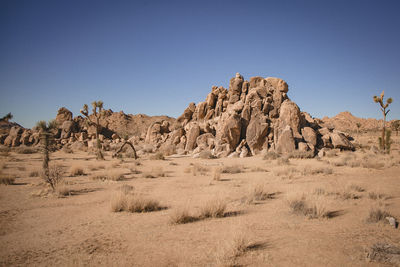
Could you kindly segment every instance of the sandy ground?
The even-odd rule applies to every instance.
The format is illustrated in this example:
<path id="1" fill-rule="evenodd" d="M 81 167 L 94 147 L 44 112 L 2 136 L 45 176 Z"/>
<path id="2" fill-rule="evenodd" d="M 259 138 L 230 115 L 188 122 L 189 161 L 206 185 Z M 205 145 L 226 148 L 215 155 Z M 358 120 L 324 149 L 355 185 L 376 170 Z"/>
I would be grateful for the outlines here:
<path id="1" fill-rule="evenodd" d="M 290 159 L 288 163 L 281 159 L 264 160 L 262 155 L 243 159 L 195 159 L 188 157 L 168 157 L 164 160 L 138 159 L 112 159 L 109 152 L 105 161 L 97 161 L 94 156 L 85 152 L 56 152 L 51 154 L 51 164 L 62 166 L 65 185 L 70 193 L 62 197 L 52 193 L 34 171 L 40 171 L 41 155 L 37 153 L 31 154 L 1 153 L 1 173 L 16 175 L 14 185 L 0 185 L 0 266 L 99 266 L 217 266 L 221 265 L 256 266 L 385 266 L 394 263 L 367 260 L 366 254 L 375 243 L 384 243 L 400 246 L 400 229 L 395 229 L 384 220 L 377 222 L 368 222 L 368 217 L 372 209 L 381 209 L 400 219 L 400 137 L 395 136 L 391 155 L 372 154 L 367 148 L 351 153 L 342 152 L 319 159 Z M 111 201 L 121 190 L 122 185 L 133 186 L 132 194 L 157 201 L 165 208 L 159 211 L 138 213 L 111 211 Z M 224 215 L 219 218 L 202 218 L 198 216 L 204 206 L 222 202 L 226 204 Z M 291 211 L 290 203 L 302 199 L 319 214 L 314 218 Z M 171 217 L 184 209 L 199 220 L 183 224 L 172 224 Z M 249 201 L 254 188 L 261 188 L 269 197 L 263 200 Z M 365 145 L 373 145 L 377 137 L 362 133 L 355 139 Z M 97 176 L 111 177 L 118 174 L 124 178 L 119 181 L 92 179 Z M 83 169 L 85 175 L 70 175 L 73 168 Z M 157 178 L 145 178 L 150 173 Z"/>

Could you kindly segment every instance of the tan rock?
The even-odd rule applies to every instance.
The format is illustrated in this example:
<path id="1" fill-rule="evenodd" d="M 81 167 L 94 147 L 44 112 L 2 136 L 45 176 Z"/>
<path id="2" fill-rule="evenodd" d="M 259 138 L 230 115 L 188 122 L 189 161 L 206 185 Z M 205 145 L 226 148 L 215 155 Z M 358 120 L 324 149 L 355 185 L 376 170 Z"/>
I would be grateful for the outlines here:
<path id="1" fill-rule="evenodd" d="M 291 128 L 288 124 L 283 130 L 279 136 L 278 139 L 276 148 L 277 152 L 283 154 L 287 154 L 292 152 L 295 151 L 295 143 L 293 133 Z"/>
<path id="2" fill-rule="evenodd" d="M 191 124 L 188 131 L 187 132 L 187 139 L 185 149 L 187 151 L 192 151 L 196 146 L 196 142 L 197 138 L 200 134 L 200 128 L 198 124 L 196 123 L 191 123 Z"/>

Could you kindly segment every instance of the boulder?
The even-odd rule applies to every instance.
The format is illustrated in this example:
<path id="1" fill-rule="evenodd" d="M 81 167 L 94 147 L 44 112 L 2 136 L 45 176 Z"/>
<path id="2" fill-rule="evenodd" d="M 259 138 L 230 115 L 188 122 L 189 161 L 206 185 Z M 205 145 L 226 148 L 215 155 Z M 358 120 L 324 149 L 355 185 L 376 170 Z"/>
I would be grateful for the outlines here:
<path id="1" fill-rule="evenodd" d="M 255 155 L 255 150 L 261 150 L 266 140 L 266 137 L 268 133 L 269 127 L 269 125 L 266 117 L 260 114 L 254 117 L 252 117 L 246 131 L 246 141 L 249 147 L 252 154 Z"/>
<path id="2" fill-rule="evenodd" d="M 229 152 L 233 151 L 239 143 L 240 142 L 241 128 L 241 119 L 239 115 L 238 114 L 234 114 L 230 115 L 228 113 L 224 113 L 224 114 L 218 124 L 216 131 L 216 137 L 217 143 L 222 144 L 227 144 Z"/>
<path id="3" fill-rule="evenodd" d="M 330 138 L 332 142 L 333 147 L 336 148 L 343 150 L 355 150 L 355 148 L 353 144 L 348 140 L 344 134 L 335 130 L 331 133 L 330 134 Z"/>
<path id="4" fill-rule="evenodd" d="M 301 122 L 301 116 L 299 107 L 293 102 L 289 100 L 285 100 L 282 104 L 280 109 L 279 120 L 279 127 L 282 128 L 282 129 L 289 125 L 293 132 L 293 136 L 296 138 L 302 138 L 301 134 L 299 133 Z"/>
<path id="5" fill-rule="evenodd" d="M 314 147 L 317 145 L 317 136 L 315 131 L 310 127 L 305 127 L 301 130 L 303 138 L 306 142 Z"/>
<path id="6" fill-rule="evenodd" d="M 63 122 L 61 126 L 61 133 L 60 138 L 62 139 L 66 139 L 70 137 L 73 132 L 74 134 L 75 130 L 75 122 L 71 120 L 67 120 Z"/>
<path id="7" fill-rule="evenodd" d="M 279 78 L 271 77 L 267 77 L 269 78 L 265 78 L 266 82 L 270 84 L 273 87 L 280 92 L 285 93 L 289 92 L 288 91 L 288 84 L 283 80 Z"/>
<path id="8" fill-rule="evenodd" d="M 198 124 L 196 123 L 191 123 L 191 124 L 187 132 L 187 139 L 185 149 L 185 151 L 191 151 L 196 147 L 196 143 L 197 139 L 200 134 L 200 128 Z"/>
<path id="9" fill-rule="evenodd" d="M 291 127 L 288 125 L 287 125 L 280 134 L 277 141 L 276 148 L 277 152 L 282 154 L 286 154 L 291 153 L 294 151 L 295 151 L 295 143 L 293 133 Z"/>
<path id="10" fill-rule="evenodd" d="M 206 134 L 201 134 L 201 135 L 197 137 L 196 141 L 197 147 L 199 147 L 203 149 L 211 147 L 214 143 L 214 139 L 215 139 L 214 135 L 210 133 L 204 133 Z"/>
<path id="11" fill-rule="evenodd" d="M 56 121 L 58 126 L 61 127 L 65 121 L 71 121 L 73 119 L 73 115 L 71 111 L 70 111 L 66 108 L 65 107 L 61 107 L 58 111 L 56 117 Z"/>
<path id="12" fill-rule="evenodd" d="M 21 135 L 23 132 L 23 128 L 16 126 L 14 126 L 10 129 L 9 134 L 4 141 L 4 145 L 6 146 L 10 146 L 14 147 L 19 146 L 21 142 L 20 141 Z"/>
<path id="13" fill-rule="evenodd" d="M 242 90 L 242 85 L 244 80 L 242 76 L 238 73 L 236 73 L 236 76 L 230 80 L 230 82 L 228 94 L 229 103 L 236 103 L 240 98 L 240 97 Z"/>

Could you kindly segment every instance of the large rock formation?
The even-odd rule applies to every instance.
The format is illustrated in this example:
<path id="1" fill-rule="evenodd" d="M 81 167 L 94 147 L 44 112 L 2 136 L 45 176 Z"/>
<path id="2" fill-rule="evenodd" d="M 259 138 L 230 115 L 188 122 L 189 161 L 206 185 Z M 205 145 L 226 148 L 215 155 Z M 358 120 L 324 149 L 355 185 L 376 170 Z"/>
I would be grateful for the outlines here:
<path id="1" fill-rule="evenodd" d="M 313 119 L 308 113 L 301 112 L 298 106 L 288 98 L 288 85 L 284 80 L 277 78 L 252 77 L 248 82 L 238 73 L 229 81 L 229 91 L 223 87 L 213 86 L 205 101 L 197 104 L 191 103 L 177 120 L 171 132 L 163 131 L 159 127 L 155 128 L 151 126 L 148 131 L 153 136 L 158 136 L 150 140 L 145 140 L 159 148 L 164 144 L 172 145 L 185 150 L 188 153 L 198 153 L 203 150 L 211 150 L 214 156 L 239 156 L 254 155 L 263 150 L 273 150 L 283 154 L 287 154 L 297 151 L 312 151 L 315 155 L 322 147 L 328 147 L 353 150 L 354 146 L 344 134 L 327 128 L 322 129 L 317 120 Z"/>

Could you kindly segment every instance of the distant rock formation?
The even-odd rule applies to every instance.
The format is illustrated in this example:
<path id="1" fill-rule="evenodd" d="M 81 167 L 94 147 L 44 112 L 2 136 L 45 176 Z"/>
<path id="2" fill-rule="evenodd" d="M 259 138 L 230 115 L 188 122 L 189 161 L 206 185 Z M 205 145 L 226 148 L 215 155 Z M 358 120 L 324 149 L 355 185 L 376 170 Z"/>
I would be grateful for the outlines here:
<path id="1" fill-rule="evenodd" d="M 349 140 L 349 136 L 339 131 L 320 126 L 319 121 L 314 119 L 307 113 L 301 112 L 298 106 L 288 98 L 288 85 L 283 79 L 275 78 L 251 77 L 248 82 L 238 72 L 230 81 L 228 90 L 221 86 L 213 86 L 205 101 L 196 104 L 191 102 L 181 115 L 176 121 L 171 130 L 162 121 L 149 127 L 145 140 L 156 147 L 173 146 L 180 153 L 191 153 L 195 156 L 203 150 L 208 150 L 216 157 L 228 156 L 233 157 L 242 157 L 256 154 L 263 150 L 272 150 L 283 154 L 287 154 L 297 151 L 309 151 L 314 155 L 322 148 L 336 148 L 350 150 L 354 150 L 354 146 Z"/>

